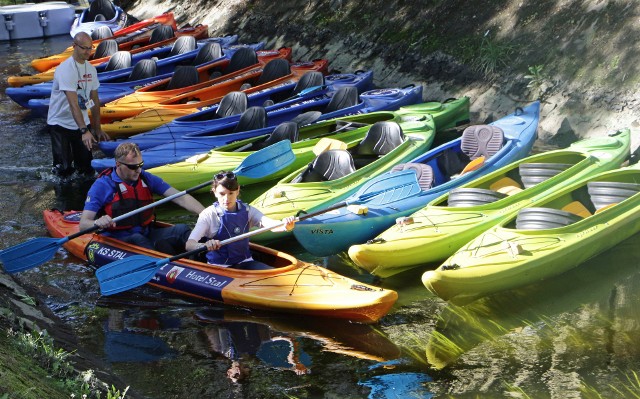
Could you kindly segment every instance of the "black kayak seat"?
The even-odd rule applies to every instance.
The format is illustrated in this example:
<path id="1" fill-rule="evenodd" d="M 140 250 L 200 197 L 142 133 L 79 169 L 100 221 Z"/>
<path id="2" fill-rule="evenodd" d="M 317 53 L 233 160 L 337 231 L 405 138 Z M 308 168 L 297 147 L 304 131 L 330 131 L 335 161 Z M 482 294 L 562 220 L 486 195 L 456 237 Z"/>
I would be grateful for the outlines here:
<path id="1" fill-rule="evenodd" d="M 118 51 L 110 57 L 108 62 L 104 70 L 105 71 L 110 71 L 128 68 L 131 66 L 132 57 L 129 51 Z"/>
<path id="2" fill-rule="evenodd" d="M 176 39 L 168 55 L 168 57 L 174 56 L 187 53 L 196 50 L 197 45 L 195 37 L 191 36 L 181 36 Z"/>
<path id="3" fill-rule="evenodd" d="M 232 55 L 228 65 L 225 67 L 224 72 L 226 74 L 232 73 L 247 67 L 258 64 L 258 59 L 256 51 L 250 47 L 241 47 L 236 50 Z"/>
<path id="4" fill-rule="evenodd" d="M 301 175 L 300 175 L 291 182 L 314 182 L 335 180 L 348 175 L 355 171 L 354 161 L 350 153 L 347 150 L 333 149 L 320 153 Z"/>
<path id="5" fill-rule="evenodd" d="M 167 25 L 160 25 L 151 32 L 151 36 L 148 44 L 151 45 L 174 37 L 175 33 L 172 27 Z"/>
<path id="6" fill-rule="evenodd" d="M 116 40 L 112 39 L 108 39 L 100 42 L 97 46 L 91 59 L 97 59 L 114 55 L 119 49 L 119 46 Z"/>
<path id="7" fill-rule="evenodd" d="M 192 65 L 197 66 L 214 60 L 222 57 L 223 53 L 220 44 L 216 42 L 211 42 L 205 44 L 199 49 L 197 54 L 192 63 Z"/>
<path id="8" fill-rule="evenodd" d="M 95 0 L 91 2 L 91 3 L 83 20 L 83 22 L 92 22 L 97 21 L 96 16 L 101 15 L 103 19 L 99 19 L 105 21 L 114 19 L 116 15 L 116 10 L 114 4 L 109 0 Z"/>
<path id="9" fill-rule="evenodd" d="M 293 90 L 293 94 L 298 94 L 307 89 L 314 87 L 323 86 L 324 84 L 324 76 L 321 72 L 317 71 L 308 71 L 303 75 L 297 83 Z"/>
<path id="10" fill-rule="evenodd" d="M 143 59 L 136 63 L 127 80 L 130 82 L 134 81 L 148 78 L 153 77 L 157 75 L 157 68 L 156 61 L 152 59 Z"/>
<path id="11" fill-rule="evenodd" d="M 267 116 L 266 111 L 264 107 L 258 106 L 254 106 L 246 109 L 241 115 L 238 123 L 234 129 L 234 132 L 241 132 L 265 128 L 267 121 Z"/>
<path id="12" fill-rule="evenodd" d="M 404 135 L 402 129 L 396 122 L 384 121 L 380 121 L 373 124 L 359 145 L 356 150 L 358 155 L 384 155 L 390 152 L 404 142 Z"/>
<path id="13" fill-rule="evenodd" d="M 223 118 L 228 116 L 240 114 L 246 111 L 248 103 L 247 95 L 243 92 L 237 91 L 232 91 L 234 92 L 227 93 L 222 99 L 219 104 L 215 115 L 219 118 Z"/>
<path id="14" fill-rule="evenodd" d="M 343 86 L 334 92 L 329 103 L 323 113 L 328 113 L 354 106 L 359 103 L 359 96 L 357 87 L 353 86 Z"/>
<path id="15" fill-rule="evenodd" d="M 421 190 L 425 191 L 431 188 L 434 182 L 434 175 L 432 167 L 426 164 L 418 163 L 402 163 L 394 166 L 391 170 L 392 172 L 408 170 L 413 170 L 416 174 L 417 180 Z"/>
<path id="16" fill-rule="evenodd" d="M 264 142 L 265 146 L 271 145 L 284 140 L 288 140 L 292 143 L 298 141 L 299 133 L 299 127 L 297 123 L 291 121 L 287 121 L 279 124 L 274 130 L 266 139 Z"/>
<path id="17" fill-rule="evenodd" d="M 270 60 L 264 67 L 262 72 L 256 81 L 256 85 L 260 85 L 288 75 L 291 73 L 290 69 L 290 65 L 288 61 L 282 58 L 275 58 L 277 59 Z"/>
<path id="18" fill-rule="evenodd" d="M 176 67 L 172 76 L 170 80 L 164 90 L 170 90 L 187 87 L 199 83 L 199 75 L 196 67 L 189 65 L 181 65 Z"/>
<path id="19" fill-rule="evenodd" d="M 113 33 L 110 27 L 106 25 L 102 25 L 95 29 L 91 34 L 91 35 L 92 40 L 107 39 L 105 38 L 113 37 Z"/>

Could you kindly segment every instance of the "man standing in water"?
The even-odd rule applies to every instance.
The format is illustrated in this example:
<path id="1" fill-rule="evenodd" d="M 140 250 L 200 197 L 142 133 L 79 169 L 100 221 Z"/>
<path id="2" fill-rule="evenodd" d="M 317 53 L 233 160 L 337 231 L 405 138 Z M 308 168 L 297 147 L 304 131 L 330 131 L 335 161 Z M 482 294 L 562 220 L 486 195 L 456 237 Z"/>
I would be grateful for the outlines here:
<path id="1" fill-rule="evenodd" d="M 79 32 L 73 39 L 73 55 L 60 64 L 55 70 L 47 120 L 51 137 L 53 164 L 52 172 L 61 177 L 66 177 L 72 174 L 75 170 L 87 176 L 93 176 L 94 172 L 91 166 L 93 144 L 100 140 L 109 140 L 108 136 L 102 131 L 100 123 L 100 104 L 97 92 L 99 84 L 96 68 L 88 62 L 93 49 L 91 36 L 84 32 Z M 91 123 L 89 123 L 88 110 L 91 110 Z"/>

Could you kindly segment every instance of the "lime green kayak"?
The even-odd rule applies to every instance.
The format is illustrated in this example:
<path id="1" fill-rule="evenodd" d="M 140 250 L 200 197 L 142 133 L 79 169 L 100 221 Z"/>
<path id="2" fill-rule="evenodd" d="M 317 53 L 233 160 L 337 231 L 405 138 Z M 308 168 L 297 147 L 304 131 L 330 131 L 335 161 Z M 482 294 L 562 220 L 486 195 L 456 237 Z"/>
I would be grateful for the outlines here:
<path id="1" fill-rule="evenodd" d="M 498 170 L 459 187 L 432 201 L 425 207 L 406 218 L 365 244 L 350 246 L 349 256 L 359 266 L 380 277 L 387 277 L 421 265 L 444 260 L 465 244 L 488 229 L 515 214 L 522 208 L 560 188 L 585 177 L 604 171 L 616 168 L 628 157 L 630 146 L 630 131 L 626 129 L 607 137 L 582 140 L 565 149 L 534 155 L 510 164 Z"/>
<path id="2" fill-rule="evenodd" d="M 444 299 L 460 304 L 494 293 L 522 286 L 560 274 L 571 269 L 640 231 L 640 165 L 636 165 L 602 173 L 562 187 L 537 200 L 465 245 L 443 263 L 438 269 L 424 273 L 422 281 L 429 290 Z"/>
<path id="3" fill-rule="evenodd" d="M 305 126 L 296 133 L 297 139 L 291 144 L 296 160 L 287 166 L 259 179 L 255 179 L 239 175 L 239 182 L 241 186 L 259 183 L 275 182 L 307 164 L 316 156 L 314 149 L 324 137 L 342 141 L 350 147 L 357 145 L 364 137 L 372 124 L 384 121 L 393 121 L 401 124 L 405 121 L 424 118 L 428 115 L 432 116 L 437 129 L 446 130 L 466 122 L 469 118 L 469 97 L 465 97 L 443 103 L 437 102 L 422 103 L 395 111 L 384 111 L 346 116 Z M 235 142 L 192 157 L 184 161 L 150 169 L 149 172 L 160 177 L 178 190 L 185 190 L 211 179 L 214 174 L 222 170 L 233 170 L 239 166 L 246 157 L 260 148 L 265 141 L 271 139 L 266 135 L 260 136 Z M 202 188 L 200 192 L 206 192 L 209 188 Z"/>
<path id="4" fill-rule="evenodd" d="M 435 124 L 433 118 L 427 113 L 420 117 L 402 117 L 400 122 L 381 122 L 371 126 L 362 140 L 347 143 L 347 148 L 327 151 L 320 154 L 309 164 L 295 171 L 282 179 L 273 187 L 256 198 L 251 204 L 259 209 L 267 216 L 278 220 L 290 215 L 312 212 L 328 207 L 346 198 L 366 182 L 374 177 L 390 170 L 394 165 L 412 159 L 428 150 L 434 140 L 435 132 Z M 264 233 L 253 238 L 260 243 L 283 238 L 283 233 Z"/>

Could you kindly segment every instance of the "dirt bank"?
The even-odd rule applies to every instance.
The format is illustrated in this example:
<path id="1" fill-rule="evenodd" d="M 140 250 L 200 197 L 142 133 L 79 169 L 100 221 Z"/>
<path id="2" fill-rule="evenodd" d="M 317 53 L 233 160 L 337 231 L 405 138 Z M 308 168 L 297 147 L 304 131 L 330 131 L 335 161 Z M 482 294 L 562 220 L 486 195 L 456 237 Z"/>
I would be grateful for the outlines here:
<path id="1" fill-rule="evenodd" d="M 477 121 L 490 120 L 512 111 L 513 107 L 540 98 L 543 102 L 539 137 L 543 142 L 563 146 L 579 138 L 602 135 L 623 127 L 638 128 L 640 99 L 636 92 L 640 79 L 638 52 L 632 45 L 640 34 L 635 23 L 640 13 L 640 3 L 602 0 L 530 1 L 486 1 L 470 2 L 455 0 L 427 5 L 423 2 L 389 1 L 309 1 L 304 3 L 289 1 L 153 1 L 123 1 L 124 8 L 137 18 L 147 18 L 161 11 L 174 11 L 180 24 L 208 24 L 212 35 L 238 33 L 243 42 L 266 41 L 267 47 L 292 46 L 295 59 L 328 58 L 335 70 L 373 69 L 377 86 L 400 86 L 410 83 L 423 84 L 426 99 L 468 96 L 472 99 L 472 109 Z M 640 143 L 640 134 L 633 132 L 633 149 Z"/>

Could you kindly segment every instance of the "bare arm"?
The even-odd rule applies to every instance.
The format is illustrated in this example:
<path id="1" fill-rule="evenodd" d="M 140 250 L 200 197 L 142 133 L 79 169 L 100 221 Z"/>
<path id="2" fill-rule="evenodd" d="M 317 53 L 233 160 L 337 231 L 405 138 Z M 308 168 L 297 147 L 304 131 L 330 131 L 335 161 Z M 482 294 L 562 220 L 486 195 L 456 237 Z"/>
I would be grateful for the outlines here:
<path id="1" fill-rule="evenodd" d="M 94 104 L 90 110 L 91 124 L 94 136 L 99 141 L 109 141 L 110 137 L 103 131 L 101 127 L 100 116 L 100 103 L 98 94 L 97 90 L 92 90 L 90 94 L 92 100 Z"/>

